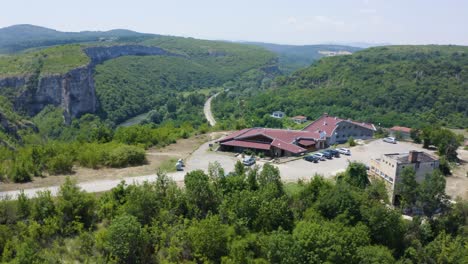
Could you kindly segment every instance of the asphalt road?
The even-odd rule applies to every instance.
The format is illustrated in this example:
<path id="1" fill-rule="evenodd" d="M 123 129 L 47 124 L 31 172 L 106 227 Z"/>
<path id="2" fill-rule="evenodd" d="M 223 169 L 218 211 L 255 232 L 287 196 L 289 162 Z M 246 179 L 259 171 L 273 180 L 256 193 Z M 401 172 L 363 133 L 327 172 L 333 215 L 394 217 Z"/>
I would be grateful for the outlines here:
<path id="1" fill-rule="evenodd" d="M 206 118 L 212 127 L 216 125 L 216 120 L 215 120 L 211 110 L 211 103 L 212 99 L 219 95 L 219 92 L 208 98 L 204 105 L 204 114 Z"/>
<path id="2" fill-rule="evenodd" d="M 343 155 L 339 158 L 335 158 L 317 163 L 308 162 L 301 159 L 281 164 L 274 164 L 279 168 L 283 181 L 296 181 L 299 179 L 309 179 L 316 174 L 320 174 L 327 178 L 333 177 L 338 172 L 344 171 L 350 161 L 359 161 L 368 164 L 371 158 L 376 158 L 385 153 L 394 153 L 407 152 L 410 150 L 414 150 L 430 152 L 412 143 L 400 142 L 393 144 L 386 143 L 381 140 L 375 140 L 367 144 L 351 148 L 352 156 L 346 156 Z M 206 172 L 210 162 L 218 161 L 227 173 L 234 170 L 235 163 L 240 157 L 236 158 L 231 154 L 214 152 L 209 150 L 209 145 L 212 141 L 204 144 L 197 149 L 186 161 L 185 171 L 168 173 L 168 176 L 177 182 L 183 182 L 186 171 L 187 172 L 200 169 Z M 100 180 L 89 182 L 85 182 L 77 184 L 83 189 L 88 192 L 100 192 L 107 191 L 117 186 L 122 180 Z M 146 181 L 152 182 L 156 180 L 157 176 L 153 174 L 144 176 L 130 177 L 123 178 L 129 184 L 140 184 Z M 34 197 L 37 191 L 51 190 L 52 195 L 56 195 L 60 186 L 51 186 L 53 187 L 29 189 L 23 191 L 29 197 Z M 19 194 L 19 190 L 14 191 L 0 192 L 0 198 L 7 196 L 14 199 Z M 260 161 L 256 163 L 261 166 L 265 163 Z"/>

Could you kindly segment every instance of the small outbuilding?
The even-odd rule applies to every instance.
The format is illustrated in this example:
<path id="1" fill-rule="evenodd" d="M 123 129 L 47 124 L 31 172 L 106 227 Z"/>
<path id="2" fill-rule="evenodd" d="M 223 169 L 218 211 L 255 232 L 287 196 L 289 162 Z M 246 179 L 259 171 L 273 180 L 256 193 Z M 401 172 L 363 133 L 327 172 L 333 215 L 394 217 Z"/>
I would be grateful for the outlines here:
<path id="1" fill-rule="evenodd" d="M 411 128 L 399 126 L 395 126 L 391 128 L 390 127 L 390 132 L 391 136 L 398 138 L 401 136 L 402 139 L 408 139 L 410 138 Z"/>
<path id="2" fill-rule="evenodd" d="M 295 116 L 291 118 L 295 123 L 300 124 L 307 122 L 307 117 L 300 115 L 299 116 Z"/>
<path id="3" fill-rule="evenodd" d="M 281 111 L 274 111 L 271 116 L 271 117 L 280 119 L 284 117 L 285 117 L 285 113 Z"/>

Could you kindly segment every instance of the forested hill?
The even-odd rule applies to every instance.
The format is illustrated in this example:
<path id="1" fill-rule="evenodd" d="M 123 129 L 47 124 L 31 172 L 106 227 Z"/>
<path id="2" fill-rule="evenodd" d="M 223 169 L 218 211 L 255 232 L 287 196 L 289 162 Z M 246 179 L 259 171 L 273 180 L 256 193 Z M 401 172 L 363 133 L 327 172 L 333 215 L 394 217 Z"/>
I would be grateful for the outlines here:
<path id="1" fill-rule="evenodd" d="M 203 123 L 202 108 L 203 94 L 193 95 L 198 99 L 182 106 L 184 100 L 179 97 L 195 93 L 201 89 L 218 89 L 223 86 L 227 88 L 235 88 L 239 86 L 248 86 L 254 89 L 266 84 L 279 74 L 276 55 L 262 48 L 243 44 L 154 35 L 150 38 L 143 38 L 138 37 L 124 41 L 75 43 L 31 50 L 23 53 L 0 55 L 0 96 L 7 98 L 15 111 L 33 117 L 49 105 L 63 108 L 67 122 L 71 123 L 70 119 L 90 113 L 99 115 L 102 119 L 117 124 L 135 116 L 154 110 L 157 114 L 158 123 L 170 119 L 178 124 L 187 121 L 198 127 Z M 42 29 L 53 34 L 52 30 Z"/>
<path id="2" fill-rule="evenodd" d="M 295 71 L 309 66 L 315 61 L 323 57 L 327 56 L 327 52 L 350 52 L 352 53 L 360 50 L 362 48 L 343 45 L 333 45 L 329 44 L 313 45 L 285 45 L 268 43 L 256 42 L 246 42 L 249 44 L 257 46 L 262 47 L 277 54 L 279 58 L 279 66 L 282 72 L 287 74 Z"/>
<path id="3" fill-rule="evenodd" d="M 244 113 L 245 120 L 260 118 L 272 111 L 279 110 L 285 111 L 288 116 L 302 114 L 314 119 L 325 112 L 335 115 L 365 121 L 370 121 L 384 126 L 403 125 L 412 127 L 428 124 L 438 124 L 453 127 L 468 127 L 468 46 L 430 46 L 393 46 L 372 48 L 357 52 L 352 55 L 323 58 L 308 68 L 297 72 L 291 76 L 278 78 L 274 89 L 256 96 L 246 98 Z M 229 105 L 225 105 L 227 115 L 235 115 Z M 218 107 L 219 111 L 223 112 L 223 107 Z M 263 125 L 257 119 L 257 125 Z M 222 95 L 218 100 L 224 100 Z M 232 98 L 225 102 L 233 101 Z"/>
<path id="4" fill-rule="evenodd" d="M 63 32 L 43 27 L 25 24 L 21 25 L 15 25 L 8 27 L 0 28 L 0 54 L 5 53 L 11 53 L 20 52 L 32 48 L 75 43 L 100 41 L 105 42 L 128 41 L 134 41 L 137 39 L 143 40 L 157 35 L 145 34 L 123 29 L 119 29 L 107 31 L 93 31 L 71 32 Z"/>

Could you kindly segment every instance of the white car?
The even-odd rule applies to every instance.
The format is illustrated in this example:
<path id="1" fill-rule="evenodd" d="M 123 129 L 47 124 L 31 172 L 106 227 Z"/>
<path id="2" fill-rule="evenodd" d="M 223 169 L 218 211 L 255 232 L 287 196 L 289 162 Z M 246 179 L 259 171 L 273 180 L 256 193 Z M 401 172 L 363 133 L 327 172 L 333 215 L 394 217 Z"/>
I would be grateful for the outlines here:
<path id="1" fill-rule="evenodd" d="M 395 144 L 397 143 L 395 138 L 393 137 L 387 137 L 382 140 L 385 142 Z"/>
<path id="2" fill-rule="evenodd" d="M 326 160 L 326 157 L 321 153 L 315 153 L 311 155 L 314 156 L 318 158 L 319 160 L 324 161 Z"/>
<path id="3" fill-rule="evenodd" d="M 339 149 L 335 149 L 341 154 L 350 156 L 351 155 L 351 151 L 349 149 L 345 148 L 337 148 Z"/>

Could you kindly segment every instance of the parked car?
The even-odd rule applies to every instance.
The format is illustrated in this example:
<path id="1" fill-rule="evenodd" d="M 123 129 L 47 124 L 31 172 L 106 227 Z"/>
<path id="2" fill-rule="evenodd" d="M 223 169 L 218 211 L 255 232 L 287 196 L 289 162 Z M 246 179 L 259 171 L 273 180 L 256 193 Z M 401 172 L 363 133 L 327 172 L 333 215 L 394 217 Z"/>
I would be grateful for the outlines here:
<path id="1" fill-rule="evenodd" d="M 307 155 L 309 156 L 305 156 L 303 159 L 307 161 L 317 163 L 320 159 L 320 158 L 314 155 Z"/>
<path id="2" fill-rule="evenodd" d="M 246 166 L 251 166 L 255 164 L 255 162 L 256 162 L 254 157 L 245 157 L 243 161 L 243 164 Z"/>
<path id="3" fill-rule="evenodd" d="M 340 153 L 345 155 L 349 155 L 347 156 L 351 155 L 351 151 L 349 149 L 345 148 L 337 148 L 339 149 L 335 149 Z"/>
<path id="4" fill-rule="evenodd" d="M 177 171 L 183 171 L 183 166 L 184 168 L 183 162 L 178 161 L 175 166 Z"/>
<path id="5" fill-rule="evenodd" d="M 328 152 L 333 156 L 337 158 L 341 157 L 340 156 L 340 152 L 336 151 L 338 150 L 333 149 L 329 149 L 324 151 Z"/>
<path id="6" fill-rule="evenodd" d="M 334 158 L 333 157 L 333 156 L 330 152 L 326 151 L 322 151 L 324 152 L 321 152 L 325 158 L 330 159 Z"/>
<path id="7" fill-rule="evenodd" d="M 387 137 L 382 140 L 385 142 L 395 144 L 397 143 L 395 138 L 393 137 Z"/>
<path id="8" fill-rule="evenodd" d="M 315 153 L 310 156 L 314 156 L 318 158 L 318 159 L 323 161 L 327 159 L 326 158 L 322 153 Z"/>

